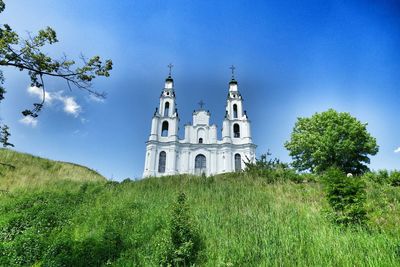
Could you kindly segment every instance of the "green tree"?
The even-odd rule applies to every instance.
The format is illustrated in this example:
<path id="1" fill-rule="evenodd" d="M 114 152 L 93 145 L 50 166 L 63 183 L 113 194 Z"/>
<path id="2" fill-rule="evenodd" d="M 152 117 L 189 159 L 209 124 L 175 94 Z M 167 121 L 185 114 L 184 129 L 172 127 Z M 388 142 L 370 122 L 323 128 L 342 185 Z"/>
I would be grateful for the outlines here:
<path id="1" fill-rule="evenodd" d="M 328 111 L 314 114 L 311 118 L 298 118 L 291 135 L 291 139 L 285 143 L 285 147 L 290 151 L 290 155 L 293 159 L 292 165 L 300 171 L 308 170 L 319 173 L 324 171 L 333 166 L 338 168 L 347 173 L 359 174 L 369 170 L 365 163 L 370 163 L 369 155 L 373 155 L 377 154 L 379 148 L 374 137 L 369 134 L 366 128 L 367 124 L 362 123 L 348 113 L 338 112 L 330 108 Z"/>
<path id="2" fill-rule="evenodd" d="M 45 88 L 44 77 L 56 77 L 65 80 L 69 88 L 73 86 L 90 93 L 100 98 L 105 98 L 105 92 L 98 92 L 92 89 L 92 80 L 98 76 L 109 77 L 109 72 L 112 68 L 112 60 L 107 60 L 103 62 L 99 56 L 95 56 L 87 60 L 81 55 L 82 65 L 76 67 L 76 62 L 69 59 L 65 56 L 59 59 L 54 59 L 41 50 L 47 45 L 51 45 L 58 42 L 56 32 L 50 27 L 40 31 L 34 36 L 30 36 L 27 38 L 20 38 L 18 34 L 7 24 L 2 24 L 0 27 L 0 67 L 13 67 L 21 71 L 26 71 L 30 78 L 31 82 L 31 86 L 36 86 L 42 89 L 42 99 L 40 103 L 34 103 L 33 108 L 22 111 L 23 116 L 28 116 L 37 117 L 45 102 Z M 4 99 L 5 92 L 4 83 L 5 79 L 2 71 L 0 68 L 0 101 Z M 5 7 L 4 1 L 0 0 L 0 13 L 4 11 Z M 9 134 L 8 129 L 0 125 L 0 128 Z"/>

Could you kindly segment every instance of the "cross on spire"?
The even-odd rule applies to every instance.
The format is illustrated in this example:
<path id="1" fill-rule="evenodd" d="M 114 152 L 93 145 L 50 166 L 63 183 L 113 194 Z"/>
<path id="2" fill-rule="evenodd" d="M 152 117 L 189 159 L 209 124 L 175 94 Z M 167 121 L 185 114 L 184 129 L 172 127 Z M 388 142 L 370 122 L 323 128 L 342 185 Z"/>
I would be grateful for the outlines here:
<path id="1" fill-rule="evenodd" d="M 169 68 L 169 76 L 171 76 L 171 71 L 174 66 L 173 64 L 172 66 L 171 62 L 167 67 Z"/>
<path id="2" fill-rule="evenodd" d="M 228 68 L 231 69 L 232 75 L 232 79 L 234 79 L 234 70 L 236 69 L 234 65 L 232 65 Z"/>
<path id="3" fill-rule="evenodd" d="M 198 103 L 200 107 L 200 109 L 203 109 L 203 106 L 206 104 L 202 101 L 204 100 L 200 100 L 200 102 Z"/>

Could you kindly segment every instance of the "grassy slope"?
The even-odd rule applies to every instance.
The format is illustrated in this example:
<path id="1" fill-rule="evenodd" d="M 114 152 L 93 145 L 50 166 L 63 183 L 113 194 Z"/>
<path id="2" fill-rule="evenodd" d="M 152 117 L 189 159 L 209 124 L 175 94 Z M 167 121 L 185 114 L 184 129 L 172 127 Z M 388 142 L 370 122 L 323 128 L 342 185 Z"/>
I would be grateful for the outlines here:
<path id="1" fill-rule="evenodd" d="M 0 195 L 0 253 L 0 264 L 6 266 L 41 263 L 45 266 L 55 266 L 61 262 L 70 261 L 70 265 L 79 266 L 100 265 L 106 263 L 108 259 L 117 266 L 157 266 L 163 239 L 168 236 L 171 209 L 179 192 L 184 191 L 187 195 L 192 217 L 204 242 L 204 247 L 199 265 L 209 266 L 400 266 L 400 234 L 398 225 L 400 221 L 400 188 L 369 184 L 367 203 L 371 220 L 368 230 L 346 230 L 333 225 L 324 216 L 323 210 L 326 206 L 320 185 L 316 183 L 295 184 L 290 182 L 273 184 L 267 184 L 264 179 L 237 174 L 228 174 L 209 178 L 182 176 L 146 179 L 138 182 L 124 182 L 119 184 L 112 182 L 55 182 L 21 194 L 15 187 L 13 192 Z M 123 240 L 108 242 L 104 236 L 109 232 Z M 54 252 L 60 253 L 64 249 L 67 256 L 63 258 Z"/>
<path id="2" fill-rule="evenodd" d="M 40 187 L 40 186 L 55 180 L 86 181 L 105 181 L 105 178 L 96 172 L 86 167 L 70 163 L 54 161 L 6 149 L 0 149 L 0 190 L 8 190 L 6 191 L 25 188 L 30 189 L 33 187 Z"/>

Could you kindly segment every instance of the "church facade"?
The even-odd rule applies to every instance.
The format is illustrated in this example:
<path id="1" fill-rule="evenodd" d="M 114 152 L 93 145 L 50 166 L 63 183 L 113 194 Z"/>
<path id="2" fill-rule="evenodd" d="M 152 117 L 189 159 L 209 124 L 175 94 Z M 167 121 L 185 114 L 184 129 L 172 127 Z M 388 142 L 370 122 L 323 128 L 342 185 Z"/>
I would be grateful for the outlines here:
<path id="1" fill-rule="evenodd" d="M 178 174 L 212 175 L 221 173 L 239 171 L 245 168 L 245 162 L 255 160 L 255 153 L 256 145 L 252 143 L 251 124 L 243 107 L 243 100 L 238 88 L 238 84 L 233 75 L 229 85 L 228 95 L 226 101 L 226 111 L 222 126 L 222 139 L 218 139 L 216 124 L 210 125 L 210 113 L 201 107 L 193 112 L 193 119 L 192 123 L 184 125 L 184 139 L 179 138 L 178 132 L 179 126 L 179 118 L 176 107 L 176 98 L 173 79 L 170 74 L 165 81 L 165 85 L 160 97 L 159 106 L 154 113 L 151 124 L 151 132 L 146 147 L 145 163 L 143 177 L 171 175 Z"/>

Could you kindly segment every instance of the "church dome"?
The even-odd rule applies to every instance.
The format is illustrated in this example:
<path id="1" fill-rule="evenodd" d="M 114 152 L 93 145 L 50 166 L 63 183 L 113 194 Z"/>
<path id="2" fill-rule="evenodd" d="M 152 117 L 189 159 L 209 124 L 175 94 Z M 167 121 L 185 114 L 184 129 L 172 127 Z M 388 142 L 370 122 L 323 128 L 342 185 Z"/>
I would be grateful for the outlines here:
<path id="1" fill-rule="evenodd" d="M 233 77 L 229 83 L 230 85 L 233 84 L 231 85 L 236 84 L 237 86 L 237 82 Z"/>
<path id="2" fill-rule="evenodd" d="M 170 74 L 166 79 L 165 82 L 165 88 L 168 89 L 172 89 L 173 87 L 173 80 Z"/>
<path id="3" fill-rule="evenodd" d="M 229 83 L 229 90 L 230 92 L 234 91 L 238 91 L 238 84 L 237 82 L 233 77 Z"/>

